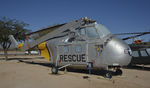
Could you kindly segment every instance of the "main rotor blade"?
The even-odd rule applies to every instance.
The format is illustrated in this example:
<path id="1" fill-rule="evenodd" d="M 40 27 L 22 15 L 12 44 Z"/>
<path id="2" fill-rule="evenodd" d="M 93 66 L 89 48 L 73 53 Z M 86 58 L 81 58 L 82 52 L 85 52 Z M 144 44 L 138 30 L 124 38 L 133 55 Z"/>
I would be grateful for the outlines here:
<path id="1" fill-rule="evenodd" d="M 48 40 L 56 36 L 57 35 L 61 34 L 62 32 L 68 30 L 69 29 L 71 31 L 75 31 L 75 29 L 81 27 L 83 25 L 84 25 L 96 22 L 97 21 L 84 17 L 86 18 L 80 18 L 82 19 L 72 21 L 72 22 L 67 23 L 64 25 L 63 25 L 55 30 L 51 31 L 53 32 L 48 33 L 45 35 L 41 37 L 36 40 L 30 42 L 23 45 L 22 50 L 24 51 L 32 48 L 43 42 Z"/>
<path id="2" fill-rule="evenodd" d="M 142 33 L 150 34 L 150 32 L 135 32 L 131 33 L 118 33 L 113 35 L 127 35 L 140 34 L 144 34 Z"/>
<path id="3" fill-rule="evenodd" d="M 126 40 L 137 37 L 142 36 L 148 34 L 150 34 L 150 32 L 144 32 L 138 35 L 127 37 L 122 39 L 122 40 Z"/>

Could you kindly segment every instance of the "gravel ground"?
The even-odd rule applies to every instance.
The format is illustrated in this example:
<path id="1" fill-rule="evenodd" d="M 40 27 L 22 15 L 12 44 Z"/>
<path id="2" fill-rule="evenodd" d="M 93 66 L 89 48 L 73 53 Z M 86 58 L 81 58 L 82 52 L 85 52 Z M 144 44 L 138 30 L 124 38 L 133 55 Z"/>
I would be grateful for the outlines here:
<path id="1" fill-rule="evenodd" d="M 124 73 L 123 74 L 122 76 L 113 76 L 113 78 L 109 80 L 104 78 L 100 75 L 93 75 L 95 74 L 90 75 L 86 74 L 87 73 L 75 72 L 69 72 L 59 71 L 59 74 L 55 75 L 53 75 L 51 74 L 49 62 L 39 56 L 12 56 L 8 58 L 10 59 L 6 61 L 1 59 L 3 58 L 1 55 L 0 60 L 0 88 L 150 88 L 150 67 L 147 67 L 143 70 L 137 67 L 130 69 L 122 69 Z M 83 79 L 83 76 L 89 76 L 89 78 L 87 79 Z"/>

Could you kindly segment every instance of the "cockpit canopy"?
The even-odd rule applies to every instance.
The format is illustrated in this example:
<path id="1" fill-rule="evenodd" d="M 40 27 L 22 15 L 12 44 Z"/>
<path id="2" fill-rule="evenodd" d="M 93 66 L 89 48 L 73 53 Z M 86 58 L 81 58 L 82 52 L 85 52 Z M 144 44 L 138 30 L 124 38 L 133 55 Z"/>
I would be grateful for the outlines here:
<path id="1" fill-rule="evenodd" d="M 109 34 L 111 34 L 111 33 L 104 25 L 100 24 L 91 24 L 93 25 L 89 25 L 78 30 L 78 33 L 83 36 L 87 36 L 89 38 L 100 38 L 98 37 L 102 38 Z"/>

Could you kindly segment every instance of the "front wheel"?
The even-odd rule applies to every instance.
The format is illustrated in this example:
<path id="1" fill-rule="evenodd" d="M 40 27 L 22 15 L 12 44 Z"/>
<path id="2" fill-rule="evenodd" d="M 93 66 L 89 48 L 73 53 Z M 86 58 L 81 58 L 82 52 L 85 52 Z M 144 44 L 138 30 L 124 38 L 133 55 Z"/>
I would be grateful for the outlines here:
<path id="1" fill-rule="evenodd" d="M 111 72 L 106 72 L 104 76 L 106 78 L 111 79 L 112 77 L 112 76 Z"/>
<path id="2" fill-rule="evenodd" d="M 53 66 L 51 70 L 52 74 L 57 74 L 58 72 L 58 68 L 54 66 L 54 68 Z"/>

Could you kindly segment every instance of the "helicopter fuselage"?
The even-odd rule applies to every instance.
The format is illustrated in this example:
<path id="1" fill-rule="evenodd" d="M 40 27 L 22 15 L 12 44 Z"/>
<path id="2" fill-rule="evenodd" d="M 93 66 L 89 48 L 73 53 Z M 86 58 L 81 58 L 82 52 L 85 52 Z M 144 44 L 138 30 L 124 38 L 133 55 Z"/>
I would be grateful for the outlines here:
<path id="1" fill-rule="evenodd" d="M 87 67 L 87 63 L 89 63 L 89 62 L 93 64 L 93 68 L 95 68 L 102 69 L 100 68 L 106 69 L 109 67 L 118 67 L 122 66 L 127 65 L 130 63 L 131 59 L 131 51 L 129 46 L 122 40 L 118 38 L 109 32 L 104 34 L 99 33 L 100 30 L 97 28 L 103 28 L 102 25 L 95 24 L 93 25 L 92 25 L 79 29 L 76 30 L 77 32 L 73 34 L 72 33 L 68 35 L 52 39 L 49 41 L 47 41 L 47 46 L 50 53 L 51 60 L 50 60 L 52 64 L 53 64 L 60 67 L 65 65 L 70 64 L 69 68 L 70 67 L 75 67 L 80 69 L 81 68 L 85 68 Z M 107 32 L 105 29 L 104 31 L 100 31 L 103 32 Z M 99 25 L 98 26 L 98 27 L 95 26 Z M 93 34 L 89 34 L 92 33 L 93 32 Z M 78 33 L 78 35 L 75 34 Z M 94 30 L 92 31 L 90 30 Z M 94 31 L 95 30 L 95 33 Z"/>

